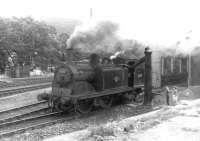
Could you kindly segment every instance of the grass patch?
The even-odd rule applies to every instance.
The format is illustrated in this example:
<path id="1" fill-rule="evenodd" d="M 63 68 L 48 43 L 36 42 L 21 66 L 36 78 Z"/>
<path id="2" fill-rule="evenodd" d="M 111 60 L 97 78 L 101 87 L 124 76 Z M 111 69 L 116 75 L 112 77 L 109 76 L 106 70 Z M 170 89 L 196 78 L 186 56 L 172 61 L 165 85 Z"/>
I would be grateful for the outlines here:
<path id="1" fill-rule="evenodd" d="M 107 137 L 113 137 L 114 139 L 119 137 L 121 136 L 128 135 L 128 133 L 136 133 L 136 132 L 149 129 L 165 121 L 177 116 L 182 115 L 183 115 L 180 111 L 186 109 L 190 107 L 175 108 L 171 107 L 166 106 L 168 107 L 163 107 L 160 111 L 154 114 L 146 116 L 144 116 L 138 119 L 132 118 L 122 121 L 110 122 L 109 123 L 98 126 L 92 126 L 87 129 L 89 129 L 89 133 L 86 138 L 83 139 L 86 140 L 95 140 L 102 141 L 107 139 Z"/>
<path id="2" fill-rule="evenodd" d="M 101 125 L 97 127 L 90 127 L 89 129 L 90 133 L 89 137 L 99 136 L 103 137 L 108 136 L 115 136 L 115 132 L 116 128 L 114 125 L 110 124 L 105 124 L 107 125 Z"/>
<path id="3" fill-rule="evenodd" d="M 146 117 L 140 118 L 142 119 L 134 120 L 134 119 L 122 124 L 123 128 L 123 131 L 126 132 L 136 132 L 142 130 L 146 130 L 155 126 L 163 122 L 164 121 L 165 121 L 176 116 L 181 115 L 178 111 L 175 111 L 170 109 L 166 110 L 168 109 L 162 109 L 164 110 L 154 115 Z"/>

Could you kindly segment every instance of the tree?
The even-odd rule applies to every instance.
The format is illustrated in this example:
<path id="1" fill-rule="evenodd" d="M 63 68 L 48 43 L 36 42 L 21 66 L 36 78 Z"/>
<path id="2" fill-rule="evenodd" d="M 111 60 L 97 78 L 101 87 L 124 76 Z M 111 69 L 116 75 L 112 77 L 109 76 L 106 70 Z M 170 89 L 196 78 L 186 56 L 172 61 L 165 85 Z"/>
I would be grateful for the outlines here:
<path id="1" fill-rule="evenodd" d="M 14 66 L 21 65 L 19 66 L 30 65 L 37 65 L 42 67 L 42 69 L 46 69 L 49 64 L 54 65 L 59 64 L 63 51 L 65 54 L 66 50 L 66 42 L 69 37 L 69 35 L 65 33 L 63 33 L 59 35 L 57 35 L 56 29 L 52 26 L 48 25 L 43 22 L 36 21 L 32 18 L 28 17 L 24 18 L 18 18 L 14 17 L 9 19 L 1 18 L 0 19 L 0 55 L 2 62 L 6 62 L 8 65 L 8 58 L 9 58 L 13 61 L 14 65 Z M 0 68 L 5 68 L 5 63 L 0 63 Z"/>

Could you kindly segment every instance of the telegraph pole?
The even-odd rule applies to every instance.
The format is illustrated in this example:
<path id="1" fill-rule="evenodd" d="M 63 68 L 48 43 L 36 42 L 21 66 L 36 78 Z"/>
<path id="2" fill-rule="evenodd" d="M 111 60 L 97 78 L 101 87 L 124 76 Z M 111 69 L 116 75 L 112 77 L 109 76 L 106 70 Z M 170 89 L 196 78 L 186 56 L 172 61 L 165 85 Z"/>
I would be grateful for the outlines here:
<path id="1" fill-rule="evenodd" d="M 191 83 L 191 54 L 189 52 L 188 59 L 188 77 L 187 86 L 189 89 L 189 87 Z"/>
<path id="2" fill-rule="evenodd" d="M 151 62 L 152 64 L 151 57 L 152 52 L 149 47 L 146 47 L 145 50 L 145 71 L 144 86 L 144 103 L 142 104 L 147 105 L 151 105 L 152 103 L 153 96 L 152 91 L 152 69 Z"/>
<path id="3" fill-rule="evenodd" d="M 188 70 L 188 74 L 187 87 L 188 87 L 188 89 L 191 84 L 191 51 L 189 47 L 188 53 L 189 51 L 188 56 L 188 66 L 187 64 Z M 191 39 L 190 35 L 189 35 L 185 37 L 185 39 L 187 43 L 188 46 L 191 46 Z M 191 34 L 192 30 L 187 33 L 187 34 Z"/>
<path id="4" fill-rule="evenodd" d="M 94 18 L 93 17 L 93 10 L 94 9 L 90 8 L 90 19 Z"/>

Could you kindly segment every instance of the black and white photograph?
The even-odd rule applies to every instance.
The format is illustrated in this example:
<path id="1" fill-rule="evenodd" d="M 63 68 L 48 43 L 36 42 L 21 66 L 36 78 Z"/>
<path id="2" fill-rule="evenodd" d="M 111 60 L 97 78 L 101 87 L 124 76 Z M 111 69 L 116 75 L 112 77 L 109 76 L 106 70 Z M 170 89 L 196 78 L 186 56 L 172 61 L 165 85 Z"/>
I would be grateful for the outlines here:
<path id="1" fill-rule="evenodd" d="M 0 0 L 1 7 L 0 12 L 0 141 L 200 141 L 200 1 L 196 0 Z"/>

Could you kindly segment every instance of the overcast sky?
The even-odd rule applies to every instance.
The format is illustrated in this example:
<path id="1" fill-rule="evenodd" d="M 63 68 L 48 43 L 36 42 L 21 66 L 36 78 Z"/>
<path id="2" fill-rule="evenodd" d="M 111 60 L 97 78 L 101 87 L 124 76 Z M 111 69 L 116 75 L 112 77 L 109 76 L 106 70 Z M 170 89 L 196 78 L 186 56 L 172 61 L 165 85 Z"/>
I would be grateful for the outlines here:
<path id="1" fill-rule="evenodd" d="M 109 20 L 117 22 L 120 26 L 120 34 L 125 37 L 132 38 L 156 44 L 162 44 L 166 45 L 171 44 L 179 40 L 183 40 L 188 31 L 192 30 L 192 38 L 200 37 L 200 1 L 188 0 L 121 0 L 0 0 L 1 4 L 0 12 L 0 16 L 5 17 L 9 17 L 14 16 L 19 17 L 30 16 L 38 20 L 50 18 L 79 19 L 77 20 L 85 21 L 89 20 L 90 16 L 90 8 L 94 9 L 93 10 L 93 20 Z"/>

